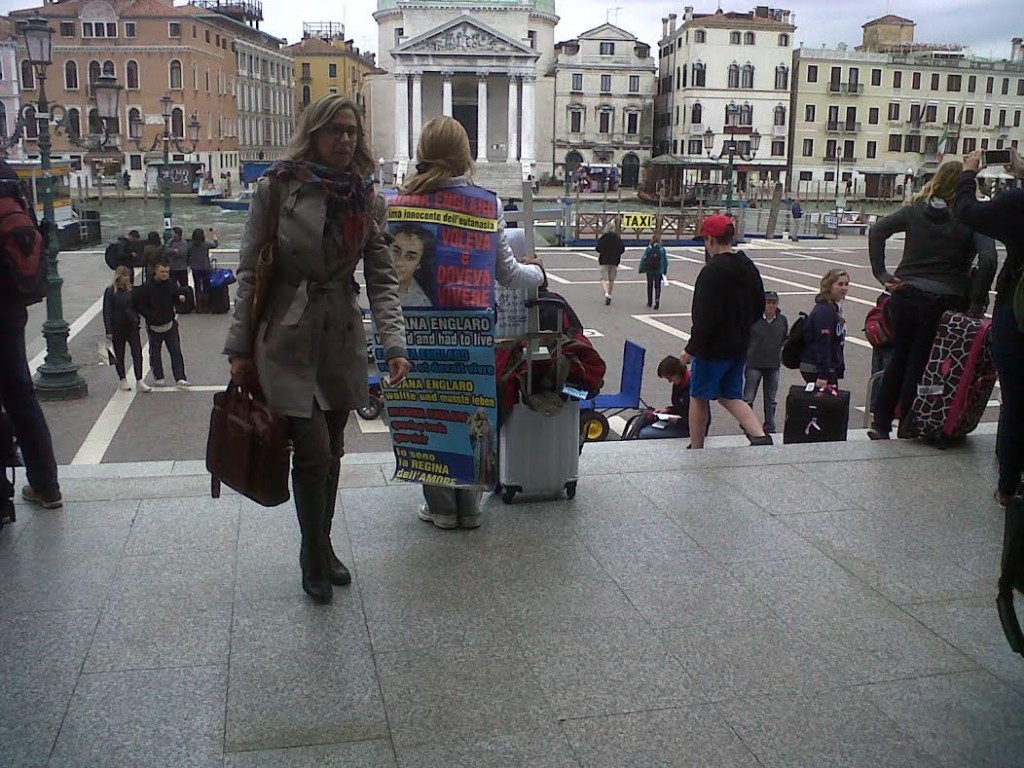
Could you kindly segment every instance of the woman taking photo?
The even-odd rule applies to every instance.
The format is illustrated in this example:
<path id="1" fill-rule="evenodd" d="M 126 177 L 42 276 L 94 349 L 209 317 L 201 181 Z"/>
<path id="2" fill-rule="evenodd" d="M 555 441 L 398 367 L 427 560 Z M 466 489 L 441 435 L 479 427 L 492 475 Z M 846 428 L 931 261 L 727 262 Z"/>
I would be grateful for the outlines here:
<path id="1" fill-rule="evenodd" d="M 839 269 L 832 269 L 820 280 L 820 291 L 815 300 L 815 305 L 809 316 L 804 329 L 805 341 L 799 369 L 802 376 L 807 383 L 814 382 L 817 387 L 835 386 L 845 375 L 844 349 L 846 333 L 846 325 L 841 306 L 847 295 L 850 281 L 848 273 Z"/>
<path id="2" fill-rule="evenodd" d="M 470 186 L 474 167 L 468 136 L 460 123 L 449 117 L 439 117 L 428 122 L 423 128 L 417 148 L 416 173 L 408 179 L 401 190 L 402 194 L 426 195 L 441 189 Z M 475 528 L 479 526 L 481 492 L 473 489 L 460 489 L 423 485 L 425 504 L 419 509 L 419 518 L 443 529 L 462 528 Z M 498 249 L 495 267 L 496 280 L 501 285 L 513 288 L 526 288 L 539 287 L 545 283 L 545 275 L 540 261 L 532 258 L 517 261 L 505 235 L 505 221 L 501 216 L 498 228 Z M 496 211 L 502 211 L 501 200 L 496 200 Z"/>
<path id="3" fill-rule="evenodd" d="M 883 374 L 872 426 L 868 431 L 870 439 L 889 439 L 892 423 L 898 405 L 902 414 L 909 415 L 943 314 L 958 307 L 967 298 L 970 287 L 970 269 L 976 253 L 984 260 L 996 256 L 991 239 L 974 232 L 954 214 L 953 205 L 963 167 L 958 160 L 941 165 L 935 176 L 927 182 L 911 204 L 878 221 L 869 231 L 869 256 L 874 277 L 892 294 L 890 305 L 894 339 L 891 359 Z M 887 239 L 897 232 L 905 232 L 902 260 L 893 274 L 888 271 L 885 262 L 885 246 Z M 903 418 L 901 427 L 909 422 Z"/>
<path id="4" fill-rule="evenodd" d="M 357 105 L 339 95 L 329 95 L 305 108 L 284 160 L 276 162 L 258 184 L 241 244 L 235 309 L 224 350 L 230 359 L 232 380 L 244 386 L 260 388 L 269 406 L 288 417 L 293 448 L 292 486 L 301 536 L 300 561 L 303 589 L 316 603 L 330 602 L 333 585 L 349 584 L 352 576 L 332 550 L 330 536 L 337 495 L 345 425 L 351 410 L 366 403 L 368 390 L 365 335 L 353 283 L 355 270 L 361 258 L 369 304 L 385 348 L 391 383 L 402 381 L 409 369 L 396 272 L 383 236 L 373 219 L 373 162 Z M 275 216 L 278 221 L 278 247 L 264 309 L 255 334 L 251 327 L 256 263 Z M 271 209 L 272 184 L 281 207 Z"/>

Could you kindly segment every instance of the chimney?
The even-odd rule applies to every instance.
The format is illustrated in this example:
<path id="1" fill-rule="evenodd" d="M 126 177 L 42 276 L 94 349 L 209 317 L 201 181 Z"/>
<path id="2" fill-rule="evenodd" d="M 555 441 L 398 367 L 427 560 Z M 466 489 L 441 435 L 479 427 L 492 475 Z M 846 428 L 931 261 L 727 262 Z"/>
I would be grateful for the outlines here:
<path id="1" fill-rule="evenodd" d="M 1024 62 L 1024 38 L 1016 37 L 1011 40 L 1011 55 L 1010 60 L 1014 62 Z"/>
<path id="2" fill-rule="evenodd" d="M 694 9 L 693 6 L 685 6 L 684 9 L 684 16 L 683 14 L 684 21 L 689 21 L 693 19 L 693 13 Z"/>
<path id="3" fill-rule="evenodd" d="M 668 18 L 663 16 L 662 21 L 662 39 L 668 38 Z"/>
<path id="4" fill-rule="evenodd" d="M 668 15 L 669 23 L 669 35 L 674 34 L 676 30 L 676 22 L 677 16 L 674 12 Z"/>

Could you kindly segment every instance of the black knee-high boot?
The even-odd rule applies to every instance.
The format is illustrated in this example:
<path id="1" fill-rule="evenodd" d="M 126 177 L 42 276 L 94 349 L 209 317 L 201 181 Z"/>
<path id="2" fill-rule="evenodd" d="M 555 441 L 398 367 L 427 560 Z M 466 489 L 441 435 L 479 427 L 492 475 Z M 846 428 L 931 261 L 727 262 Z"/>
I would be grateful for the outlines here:
<path id="1" fill-rule="evenodd" d="M 323 518 L 324 532 L 325 559 L 328 579 L 334 585 L 343 586 L 351 583 L 351 574 L 347 568 L 334 552 L 330 537 L 336 504 L 340 473 L 340 457 L 334 456 L 331 461 L 326 482 L 325 501 Z"/>
<path id="2" fill-rule="evenodd" d="M 302 574 L 302 588 L 315 602 L 323 604 L 331 602 L 332 594 L 331 583 L 328 579 L 326 559 L 324 555 L 324 542 L 323 517 L 325 501 L 325 480 L 321 478 L 314 481 L 300 479 L 293 470 L 292 476 L 294 497 L 301 534 L 300 563 Z"/>

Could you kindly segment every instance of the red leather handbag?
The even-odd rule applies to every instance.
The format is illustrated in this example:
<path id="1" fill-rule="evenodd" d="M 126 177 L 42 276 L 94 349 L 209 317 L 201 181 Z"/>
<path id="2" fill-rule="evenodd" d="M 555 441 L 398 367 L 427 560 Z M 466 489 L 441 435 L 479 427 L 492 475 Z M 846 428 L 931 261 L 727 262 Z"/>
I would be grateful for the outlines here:
<path id="1" fill-rule="evenodd" d="M 288 480 L 290 461 L 289 427 L 287 417 L 274 411 L 250 393 L 232 382 L 225 391 L 215 394 L 211 415 L 206 456 L 206 466 L 211 475 L 211 495 L 219 499 L 221 483 L 261 505 L 270 507 L 279 505 L 289 500 Z"/>

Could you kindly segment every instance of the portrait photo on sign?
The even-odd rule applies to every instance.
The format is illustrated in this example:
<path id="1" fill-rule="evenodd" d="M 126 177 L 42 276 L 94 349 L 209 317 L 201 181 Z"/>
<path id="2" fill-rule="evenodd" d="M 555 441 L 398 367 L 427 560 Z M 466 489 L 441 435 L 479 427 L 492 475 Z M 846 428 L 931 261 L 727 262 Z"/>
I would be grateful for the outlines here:
<path id="1" fill-rule="evenodd" d="M 399 294 L 404 308 L 427 307 L 434 306 L 437 281 L 437 226 L 411 222 L 393 222 L 389 228 L 393 237 L 392 250 L 393 258 L 399 282 Z"/>

